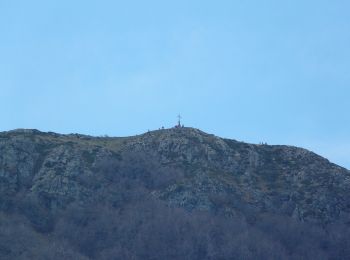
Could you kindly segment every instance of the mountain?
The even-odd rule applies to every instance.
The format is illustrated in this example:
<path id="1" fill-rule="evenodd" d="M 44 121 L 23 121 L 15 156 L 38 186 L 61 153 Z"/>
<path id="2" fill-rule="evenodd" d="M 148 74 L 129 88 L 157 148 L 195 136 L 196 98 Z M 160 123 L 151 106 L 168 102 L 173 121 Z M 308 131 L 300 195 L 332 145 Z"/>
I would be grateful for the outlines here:
<path id="1" fill-rule="evenodd" d="M 350 171 L 334 164 L 312 152 L 297 147 L 278 145 L 256 145 L 222 138 L 191 128 L 174 128 L 155 131 L 132 137 L 94 137 L 77 134 L 63 135 L 23 129 L 0 133 L 0 230 L 3 237 L 0 241 L 0 259 L 41 259 L 243 259 L 298 259 L 302 257 L 324 259 L 346 259 L 350 256 L 348 239 L 350 222 Z M 257 241 L 251 237 L 262 238 Z"/>

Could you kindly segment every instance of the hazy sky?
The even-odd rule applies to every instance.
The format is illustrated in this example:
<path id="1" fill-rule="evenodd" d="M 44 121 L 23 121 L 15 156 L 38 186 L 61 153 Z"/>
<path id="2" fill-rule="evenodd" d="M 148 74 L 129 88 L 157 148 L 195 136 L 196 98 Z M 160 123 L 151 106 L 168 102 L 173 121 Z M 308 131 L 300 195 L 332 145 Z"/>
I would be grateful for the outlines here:
<path id="1" fill-rule="evenodd" d="M 349 114 L 350 80 L 350 1 L 331 0 L 221 1 L 188 0 L 164 1 L 115 1 L 90 1 L 84 0 L 34 1 L 0 0 L 0 131 L 18 128 L 32 128 L 63 133 L 77 132 L 86 134 L 120 136 L 133 135 L 164 126 L 171 127 L 176 123 L 178 113 L 183 114 L 183 123 L 223 137 L 258 143 L 262 141 L 272 144 L 290 144 L 310 149 L 345 167 L 350 168 L 350 121 Z"/>

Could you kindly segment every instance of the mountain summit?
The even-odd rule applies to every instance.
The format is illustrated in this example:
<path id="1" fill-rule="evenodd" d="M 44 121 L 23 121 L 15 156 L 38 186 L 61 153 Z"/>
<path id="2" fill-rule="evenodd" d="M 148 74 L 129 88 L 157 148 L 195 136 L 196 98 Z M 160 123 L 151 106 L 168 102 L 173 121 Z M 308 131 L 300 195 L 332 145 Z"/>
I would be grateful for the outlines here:
<path id="1" fill-rule="evenodd" d="M 85 228 L 89 230 L 89 223 L 99 217 L 87 214 L 91 208 L 108 209 L 103 216 L 112 212 L 130 209 L 130 205 L 140 205 L 134 208 L 144 211 L 148 200 L 163 205 L 162 214 L 168 210 L 182 210 L 187 217 L 202 214 L 230 219 L 239 219 L 252 226 L 258 225 L 260 220 L 268 215 L 287 218 L 298 223 L 309 223 L 318 227 L 337 224 L 348 226 L 350 219 L 350 171 L 334 164 L 312 152 L 301 148 L 279 145 L 256 145 L 218 137 L 193 128 L 179 127 L 148 132 L 141 135 L 129 137 L 94 137 L 77 134 L 64 135 L 23 129 L 0 133 L 0 202 L 1 218 L 7 221 L 14 216 L 22 223 L 28 223 L 27 227 L 37 234 L 54 234 L 57 239 L 71 241 L 62 235 L 63 231 L 57 231 L 73 225 L 79 226 L 81 221 L 86 224 Z M 102 248 L 88 250 L 83 246 L 71 249 L 72 258 L 76 257 L 74 250 L 80 251 L 80 258 L 101 258 L 105 244 Z M 14 256 L 14 252 L 0 241 L 0 256 Z M 79 209 L 85 212 L 85 217 L 75 211 Z M 131 260 L 143 256 L 130 256 Z M 73 221 L 79 216 L 78 224 Z M 67 217 L 72 211 L 76 213 Z M 62 220 L 69 221 L 64 225 Z"/>

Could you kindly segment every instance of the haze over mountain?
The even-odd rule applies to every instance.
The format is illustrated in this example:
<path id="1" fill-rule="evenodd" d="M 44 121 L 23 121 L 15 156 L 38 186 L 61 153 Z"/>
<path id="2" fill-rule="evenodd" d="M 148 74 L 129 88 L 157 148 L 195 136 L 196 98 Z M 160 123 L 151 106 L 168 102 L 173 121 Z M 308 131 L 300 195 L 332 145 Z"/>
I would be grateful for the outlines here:
<path id="1" fill-rule="evenodd" d="M 251 144 L 218 137 L 193 128 L 178 127 L 153 131 L 130 137 L 95 137 L 77 134 L 65 135 L 22 129 L 0 133 L 0 233 L 0 258 L 7 259 L 220 259 L 348 259 L 350 255 L 350 198 L 350 171 L 332 163 L 318 155 L 302 148 L 281 145 Z"/>

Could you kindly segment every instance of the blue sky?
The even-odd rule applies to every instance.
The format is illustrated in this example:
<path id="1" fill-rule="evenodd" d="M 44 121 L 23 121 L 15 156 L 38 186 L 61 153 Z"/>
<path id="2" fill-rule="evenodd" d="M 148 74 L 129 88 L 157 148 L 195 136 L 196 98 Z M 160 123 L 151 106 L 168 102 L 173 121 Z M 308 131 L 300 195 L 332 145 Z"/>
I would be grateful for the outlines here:
<path id="1" fill-rule="evenodd" d="M 164 126 L 169 127 L 175 124 L 177 114 L 182 113 L 184 124 L 224 137 L 255 143 L 263 141 L 272 144 L 287 144 L 305 147 L 326 157 L 337 164 L 350 168 L 350 123 L 349 112 L 350 84 L 350 2 L 337 0 L 329 1 L 318 0 L 254 1 L 199 1 L 195 0 L 159 1 L 65 1 L 33 1 L 0 0 L 0 127 L 0 131 L 18 128 L 32 128 L 63 133 L 77 132 L 94 135 L 129 136 Z"/>

